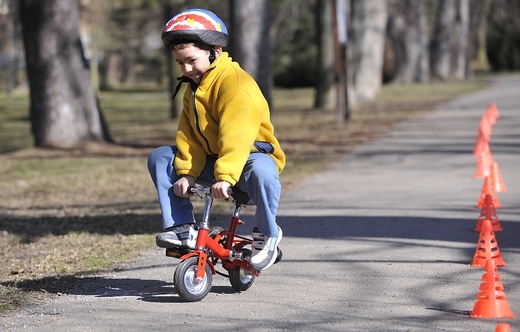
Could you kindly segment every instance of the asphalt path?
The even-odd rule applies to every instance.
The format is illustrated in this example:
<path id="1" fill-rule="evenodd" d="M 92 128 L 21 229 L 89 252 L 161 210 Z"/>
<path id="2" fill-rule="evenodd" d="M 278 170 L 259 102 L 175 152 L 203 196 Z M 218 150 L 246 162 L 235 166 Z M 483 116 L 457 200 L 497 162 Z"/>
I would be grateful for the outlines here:
<path id="1" fill-rule="evenodd" d="M 172 276 L 178 260 L 166 257 L 160 249 L 148 253 L 122 270 L 88 279 L 70 293 L 0 318 L 0 329 L 14 331 L 327 331 L 494 331 L 498 323 L 507 322 L 515 332 L 520 329 L 520 144 L 520 75 L 499 77 L 488 89 L 463 96 L 441 106 L 425 116 L 400 123 L 382 137 L 361 146 L 324 170 L 283 192 L 278 219 L 285 235 L 280 245 L 284 254 L 283 261 L 263 273 L 249 290 L 239 293 L 232 289 L 227 278 L 214 275 L 212 291 L 200 302 L 184 303 L 176 293 L 172 283 Z M 502 207 L 495 211 L 504 231 L 495 233 L 498 246 L 506 265 L 498 270 L 509 305 L 516 318 L 476 319 L 468 315 L 474 306 L 485 269 L 471 266 L 480 234 L 473 231 L 481 211 L 476 207 L 483 185 L 483 179 L 474 177 L 477 159 L 472 153 L 478 133 L 479 122 L 488 105 L 495 102 L 501 115 L 492 128 L 490 147 L 493 158 L 498 163 L 507 191 L 496 194 Z M 252 213 L 246 210 L 242 232 L 248 233 L 252 227 Z"/>

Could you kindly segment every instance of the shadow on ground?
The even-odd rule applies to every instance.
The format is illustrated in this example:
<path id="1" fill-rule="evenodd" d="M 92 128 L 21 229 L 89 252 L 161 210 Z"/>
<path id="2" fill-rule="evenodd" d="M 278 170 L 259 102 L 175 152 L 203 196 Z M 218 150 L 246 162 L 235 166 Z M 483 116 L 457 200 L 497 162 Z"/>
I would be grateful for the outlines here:
<path id="1" fill-rule="evenodd" d="M 396 245 L 411 246 L 410 240 L 423 240 L 440 241 L 435 246 L 441 247 L 446 246 L 446 242 L 468 243 L 470 248 L 477 243 L 479 234 L 473 231 L 477 221 L 465 219 L 406 217 L 325 216 L 323 217 L 280 217 L 278 221 L 284 230 L 284 237 L 344 240 L 346 251 L 349 246 L 349 239 L 362 240 L 369 242 L 386 241 Z M 86 277 L 80 274 L 70 276 L 60 276 L 16 282 L 17 288 L 24 291 L 42 290 L 54 294 L 65 293 L 84 294 L 100 296 L 113 296 L 132 295 L 146 301 L 177 301 L 177 296 L 172 297 L 173 286 L 159 280 L 135 280 Z M 60 229 L 61 234 L 69 232 L 86 232 L 103 229 L 106 234 L 140 234 L 147 233 L 154 234 L 157 228 L 148 220 L 158 220 L 156 215 L 125 215 L 118 217 L 108 216 L 91 217 L 41 218 L 22 220 L 3 220 L 1 215 L 0 231 L 4 230 L 18 234 L 25 238 L 30 239 L 51 229 Z M 509 231 L 496 233 L 496 237 L 502 251 L 520 247 L 517 236 L 520 232 L 520 223 L 501 220 L 501 226 Z M 334 262 L 355 263 L 364 262 L 354 255 L 350 258 L 335 259 Z M 467 249 L 467 261 L 449 262 L 457 264 L 468 264 L 474 253 L 474 249 Z M 217 215 L 215 224 L 225 227 L 227 215 Z M 238 232 L 246 235 L 251 227 L 252 216 L 246 216 L 247 221 L 243 231 Z M 399 262 L 382 255 L 381 260 L 373 257 L 370 261 L 393 263 Z M 235 292 L 231 287 L 215 288 L 211 291 L 222 293 Z M 432 263 L 431 258 L 410 261 L 410 263 Z M 301 260 L 284 259 L 285 264 L 302 263 Z M 13 283 L 2 283 L 5 287 Z M 154 268 L 146 265 L 143 269 Z M 170 264 L 178 264 L 176 259 Z M 438 259 L 434 263 L 442 262 Z"/>

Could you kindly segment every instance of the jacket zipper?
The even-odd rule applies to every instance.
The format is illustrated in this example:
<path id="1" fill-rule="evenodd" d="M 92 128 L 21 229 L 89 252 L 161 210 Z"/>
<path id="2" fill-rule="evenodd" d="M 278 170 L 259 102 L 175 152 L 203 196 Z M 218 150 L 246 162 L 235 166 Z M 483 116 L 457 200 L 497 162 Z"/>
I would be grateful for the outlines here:
<path id="1" fill-rule="evenodd" d="M 217 155 L 211 149 L 209 142 L 205 136 L 204 136 L 200 127 L 200 123 L 198 114 L 195 101 L 195 91 L 193 91 L 192 94 L 192 103 L 195 117 L 196 121 L 196 126 L 197 130 L 206 143 L 207 149 L 210 153 L 210 154 Z"/>

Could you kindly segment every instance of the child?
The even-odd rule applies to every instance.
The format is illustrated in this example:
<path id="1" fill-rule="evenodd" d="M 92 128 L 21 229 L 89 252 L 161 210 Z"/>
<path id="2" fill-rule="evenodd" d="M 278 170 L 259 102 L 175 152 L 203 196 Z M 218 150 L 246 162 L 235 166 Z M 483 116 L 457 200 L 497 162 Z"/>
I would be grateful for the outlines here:
<path id="1" fill-rule="evenodd" d="M 183 74 L 175 93 L 183 82 L 189 83 L 183 98 L 183 108 L 176 135 L 176 146 L 165 146 L 155 149 L 148 158 L 148 168 L 157 190 L 163 219 L 163 231 L 157 235 L 156 242 L 159 247 L 169 248 L 183 246 L 194 248 L 198 232 L 193 228 L 194 218 L 188 188 L 197 182 L 211 186 L 213 199 L 228 199 L 227 189 L 232 187 L 247 193 L 257 207 L 255 217 L 257 224 L 253 231 L 252 255 L 249 262 L 256 270 L 265 270 L 273 264 L 277 256 L 277 246 L 282 237 L 282 229 L 275 223 L 281 189 L 279 174 L 285 166 L 285 155 L 275 137 L 267 103 L 254 79 L 248 74 L 221 49 L 228 43 L 228 33 L 223 21 L 211 11 L 195 8 L 181 12 L 168 21 L 162 33 L 162 39 L 166 47 L 171 51 Z"/>

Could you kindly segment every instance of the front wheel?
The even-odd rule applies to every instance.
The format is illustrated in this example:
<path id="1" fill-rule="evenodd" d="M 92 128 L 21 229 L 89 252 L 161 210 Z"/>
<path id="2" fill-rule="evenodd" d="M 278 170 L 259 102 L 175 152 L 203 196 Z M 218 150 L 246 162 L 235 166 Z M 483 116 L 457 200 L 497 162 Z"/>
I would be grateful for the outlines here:
<path id="1" fill-rule="evenodd" d="M 233 288 L 239 291 L 245 291 L 251 287 L 255 279 L 255 275 L 249 271 L 239 266 L 237 266 L 230 270 L 229 271 L 229 277 L 231 285 Z M 247 249 L 242 249 L 244 259 L 251 256 L 251 251 Z"/>
<path id="2" fill-rule="evenodd" d="M 173 282 L 179 296 L 186 301 L 193 302 L 202 300 L 209 292 L 211 288 L 212 278 L 212 271 L 208 263 L 206 267 L 203 279 L 199 282 L 195 282 L 198 264 L 198 256 L 193 256 L 181 262 L 177 267 L 174 274 Z"/>

